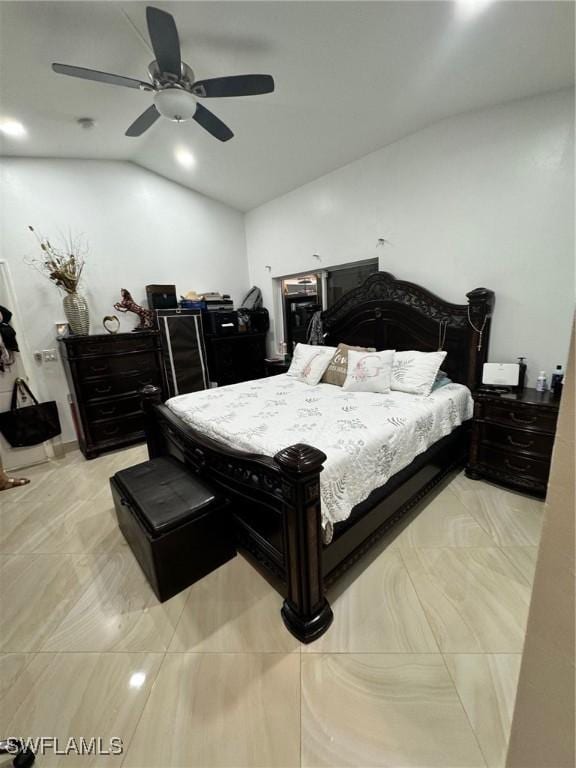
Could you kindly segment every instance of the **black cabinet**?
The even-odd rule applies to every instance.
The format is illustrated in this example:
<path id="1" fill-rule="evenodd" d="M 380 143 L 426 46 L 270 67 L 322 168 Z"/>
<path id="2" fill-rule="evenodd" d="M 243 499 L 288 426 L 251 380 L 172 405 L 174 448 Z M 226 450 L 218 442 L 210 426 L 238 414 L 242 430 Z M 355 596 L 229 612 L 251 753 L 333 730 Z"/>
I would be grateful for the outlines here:
<path id="1" fill-rule="evenodd" d="M 220 386 L 236 383 L 253 379 L 263 378 L 266 374 L 265 368 L 266 346 L 266 333 L 239 333 L 231 336 L 205 336 L 205 341 L 210 381 L 215 382 Z"/>
<path id="2" fill-rule="evenodd" d="M 159 329 L 167 398 L 202 390 L 208 387 L 208 380 L 204 345 L 202 316 L 199 310 L 176 309 L 157 311 L 157 321 Z"/>
<path id="3" fill-rule="evenodd" d="M 94 458 L 102 452 L 144 441 L 143 421 L 138 390 L 147 383 L 163 387 L 163 381 L 158 334 L 155 330 L 112 335 L 72 336 L 60 338 L 63 362 L 71 394 L 71 404 L 80 448 L 87 458 Z"/>

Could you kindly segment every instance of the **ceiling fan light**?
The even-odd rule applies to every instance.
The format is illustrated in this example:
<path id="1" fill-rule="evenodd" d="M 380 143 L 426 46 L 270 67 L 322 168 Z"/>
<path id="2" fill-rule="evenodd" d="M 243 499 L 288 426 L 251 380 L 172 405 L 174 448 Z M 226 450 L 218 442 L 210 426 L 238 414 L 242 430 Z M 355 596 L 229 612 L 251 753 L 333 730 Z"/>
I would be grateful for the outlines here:
<path id="1" fill-rule="evenodd" d="M 192 119 L 197 109 L 197 101 L 194 95 L 187 91 L 177 87 L 169 87 L 156 92 L 154 99 L 154 103 L 159 113 L 163 116 L 173 121 L 179 122 Z"/>

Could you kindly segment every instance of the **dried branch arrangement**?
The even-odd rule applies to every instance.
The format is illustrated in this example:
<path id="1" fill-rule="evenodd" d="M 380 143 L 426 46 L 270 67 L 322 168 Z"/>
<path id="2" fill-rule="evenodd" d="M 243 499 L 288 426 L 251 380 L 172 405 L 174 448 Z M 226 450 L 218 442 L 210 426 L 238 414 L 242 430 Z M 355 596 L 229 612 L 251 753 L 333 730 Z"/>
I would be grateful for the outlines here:
<path id="1" fill-rule="evenodd" d="M 35 236 L 42 252 L 41 257 L 28 259 L 27 263 L 36 269 L 59 287 L 68 293 L 75 293 L 79 285 L 85 262 L 84 257 L 88 249 L 80 236 L 74 237 L 70 235 L 63 239 L 62 247 L 58 248 L 52 245 L 48 238 L 39 235 L 33 227 L 29 225 L 29 229 Z"/>

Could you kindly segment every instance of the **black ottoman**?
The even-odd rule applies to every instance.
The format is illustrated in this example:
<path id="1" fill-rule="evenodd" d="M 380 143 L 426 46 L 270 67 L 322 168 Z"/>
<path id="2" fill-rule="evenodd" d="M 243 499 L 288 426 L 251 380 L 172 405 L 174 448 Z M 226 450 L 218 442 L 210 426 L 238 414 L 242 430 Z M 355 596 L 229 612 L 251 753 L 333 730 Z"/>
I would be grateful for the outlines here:
<path id="1" fill-rule="evenodd" d="M 227 500 L 196 477 L 181 463 L 170 457 L 160 457 L 118 472 L 110 480 L 119 526 L 159 600 L 165 601 L 225 563 L 236 555 L 231 516 Z"/>

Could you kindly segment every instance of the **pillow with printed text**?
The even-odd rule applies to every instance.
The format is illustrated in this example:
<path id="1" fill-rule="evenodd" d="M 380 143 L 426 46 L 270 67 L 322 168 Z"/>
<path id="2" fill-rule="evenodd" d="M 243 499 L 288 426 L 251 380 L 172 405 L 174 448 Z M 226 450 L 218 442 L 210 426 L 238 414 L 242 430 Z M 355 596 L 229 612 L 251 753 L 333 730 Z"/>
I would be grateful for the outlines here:
<path id="1" fill-rule="evenodd" d="M 320 346 L 303 344 L 299 343 L 295 348 L 291 364 L 289 369 L 286 374 L 310 385 L 314 385 L 318 384 L 329 364 L 336 350 L 336 347 Z"/>
<path id="2" fill-rule="evenodd" d="M 342 387 L 346 379 L 348 367 L 348 352 L 350 349 L 358 351 L 371 352 L 376 352 L 375 348 L 368 348 L 357 346 L 351 346 L 340 342 L 321 380 L 322 383 L 326 383 Z"/>
<path id="3" fill-rule="evenodd" d="M 348 349 L 348 369 L 347 376 L 342 388 L 347 391 L 370 392 L 385 394 L 390 393 L 393 359 L 394 361 L 394 350 L 388 350 L 377 352 L 362 352 Z"/>

